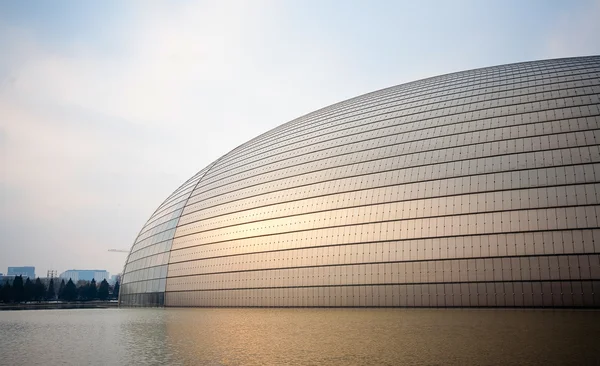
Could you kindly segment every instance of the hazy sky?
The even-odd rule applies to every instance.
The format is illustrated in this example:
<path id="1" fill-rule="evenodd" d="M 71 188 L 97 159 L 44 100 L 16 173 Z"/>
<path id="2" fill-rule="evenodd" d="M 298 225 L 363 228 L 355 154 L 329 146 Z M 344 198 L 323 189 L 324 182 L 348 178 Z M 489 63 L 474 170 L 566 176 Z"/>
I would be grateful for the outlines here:
<path id="1" fill-rule="evenodd" d="M 187 178 L 236 146 L 280 124 L 327 105 L 374 90 L 438 74 L 500 64 L 539 59 L 600 54 L 600 1 L 408 1 L 258 1 L 230 2 L 70 1 L 0 1 L 0 272 L 5 273 L 7 266 L 33 265 L 43 277 L 48 269 L 106 269 L 113 273 L 121 272 L 126 254 L 106 252 L 111 248 L 129 249 L 138 232 L 157 206 Z"/>

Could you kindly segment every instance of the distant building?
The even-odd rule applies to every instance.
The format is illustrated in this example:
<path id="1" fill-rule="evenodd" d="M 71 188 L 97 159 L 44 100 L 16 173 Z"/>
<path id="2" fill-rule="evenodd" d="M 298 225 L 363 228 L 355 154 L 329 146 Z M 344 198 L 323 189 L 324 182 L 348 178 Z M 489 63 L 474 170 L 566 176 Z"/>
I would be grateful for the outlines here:
<path id="1" fill-rule="evenodd" d="M 24 277 L 35 278 L 35 267 L 31 266 L 24 266 L 22 267 L 8 267 L 7 276 L 19 276 L 19 275 Z"/>
<path id="2" fill-rule="evenodd" d="M 108 271 L 104 270 L 79 270 L 71 269 L 73 270 L 68 270 L 60 274 L 59 278 L 67 280 L 70 279 L 75 282 L 82 280 L 86 281 L 90 281 L 94 278 L 96 282 L 100 282 L 105 279 L 108 281 L 110 275 Z"/>
<path id="3" fill-rule="evenodd" d="M 48 270 L 47 272 L 47 276 L 45 277 L 49 278 L 52 278 L 57 277 L 57 271 L 55 270 Z"/>
<path id="4" fill-rule="evenodd" d="M 16 276 L 0 275 L 0 284 L 4 285 L 7 282 L 12 285 L 13 281 Z"/>
<path id="5" fill-rule="evenodd" d="M 121 279 L 121 274 L 116 274 L 118 275 L 112 275 L 108 281 L 110 285 L 114 285 L 118 280 L 120 283 Z"/>

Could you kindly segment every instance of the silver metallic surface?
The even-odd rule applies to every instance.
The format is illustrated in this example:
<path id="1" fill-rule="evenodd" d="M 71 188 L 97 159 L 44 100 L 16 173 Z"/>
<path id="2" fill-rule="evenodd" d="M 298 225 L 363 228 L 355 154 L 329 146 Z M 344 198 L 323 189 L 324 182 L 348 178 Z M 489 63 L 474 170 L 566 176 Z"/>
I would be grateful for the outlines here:
<path id="1" fill-rule="evenodd" d="M 403 306 L 598 307 L 600 303 L 600 56 L 511 64 L 444 75 L 405 84 L 360 96 L 308 114 L 267 132 L 228 153 L 187 181 L 156 210 L 137 238 L 126 262 L 120 296 L 122 306 Z"/>

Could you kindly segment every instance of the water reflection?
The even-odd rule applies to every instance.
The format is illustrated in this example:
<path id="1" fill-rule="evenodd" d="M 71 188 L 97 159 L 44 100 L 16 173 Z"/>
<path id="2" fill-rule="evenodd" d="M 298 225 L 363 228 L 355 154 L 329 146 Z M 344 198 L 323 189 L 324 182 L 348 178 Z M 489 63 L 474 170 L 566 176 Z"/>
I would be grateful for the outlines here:
<path id="1" fill-rule="evenodd" d="M 51 364 L 82 365 L 284 365 L 325 365 L 404 364 L 449 365 L 479 364 L 494 365 L 521 364 L 600 364 L 600 357 L 597 350 L 600 333 L 600 312 L 592 311 L 417 309 L 121 309 L 117 310 L 88 310 L 0 312 L 0 363 L 14 365 Z"/>
<path id="2" fill-rule="evenodd" d="M 405 309 L 401 310 L 348 309 L 191 309 L 177 311 L 172 317 L 178 321 L 168 321 L 168 337 L 178 350 L 183 351 L 187 361 L 194 360 L 201 364 L 216 362 L 235 365 L 294 364 L 310 365 L 319 364 L 393 364 L 499 364 L 551 364 L 555 363 L 586 364 L 600 360 L 595 351 L 600 333 L 597 327 L 600 313 L 539 311 Z"/>

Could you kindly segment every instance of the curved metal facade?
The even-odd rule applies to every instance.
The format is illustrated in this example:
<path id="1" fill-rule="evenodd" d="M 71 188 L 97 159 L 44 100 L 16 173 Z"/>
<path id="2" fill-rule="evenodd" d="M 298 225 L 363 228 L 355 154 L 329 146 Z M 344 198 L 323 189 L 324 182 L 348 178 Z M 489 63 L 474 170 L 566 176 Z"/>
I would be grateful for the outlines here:
<path id="1" fill-rule="evenodd" d="M 120 297 L 121 304 L 148 306 L 503 306 L 591 307 L 600 305 L 600 56 L 519 63 L 461 72 L 421 80 L 374 92 L 330 106 L 280 126 L 231 151 L 188 180 L 156 210 L 135 241 L 125 267 Z"/>

